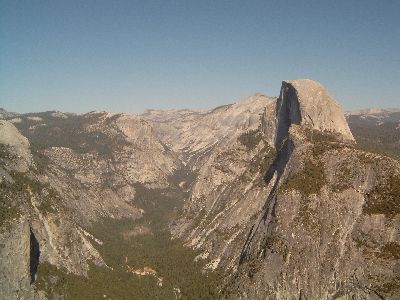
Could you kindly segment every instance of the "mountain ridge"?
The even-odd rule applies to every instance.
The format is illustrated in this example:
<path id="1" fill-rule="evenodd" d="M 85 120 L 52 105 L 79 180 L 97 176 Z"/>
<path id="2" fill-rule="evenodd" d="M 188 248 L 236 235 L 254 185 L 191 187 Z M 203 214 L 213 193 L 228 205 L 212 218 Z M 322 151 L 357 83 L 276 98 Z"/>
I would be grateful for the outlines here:
<path id="1" fill-rule="evenodd" d="M 53 288 L 48 278 L 63 278 L 61 267 L 78 276 L 92 276 L 95 269 L 102 274 L 125 274 L 125 264 L 129 260 L 129 268 L 135 263 L 133 254 L 108 252 L 116 242 L 139 250 L 136 241 L 142 243 L 160 235 L 156 225 L 171 233 L 175 241 L 182 240 L 188 248 L 194 250 L 205 274 L 224 274 L 217 284 L 220 297 L 230 299 L 377 299 L 384 297 L 392 300 L 400 289 L 396 269 L 399 241 L 399 208 L 397 187 L 400 182 L 400 166 L 397 159 L 363 149 L 363 135 L 351 133 L 344 113 L 323 86 L 312 80 L 283 81 L 280 97 L 270 97 L 256 93 L 239 102 L 200 112 L 188 110 L 150 110 L 141 115 L 100 112 L 75 115 L 54 112 L 14 115 L 1 122 L 1 130 L 13 130 L 29 142 L 21 144 L 31 158 L 29 165 L 18 174 L 15 170 L 25 154 L 16 157 L 8 139 L 2 142 L 0 162 L 2 197 L 6 200 L 1 211 L 5 228 L 10 225 L 16 233 L 14 239 L 7 234 L 0 235 L 0 242 L 5 241 L 7 248 L 0 248 L 1 261 L 10 262 L 12 251 L 23 251 L 13 246 L 22 241 L 24 245 L 37 245 L 40 255 L 24 253 L 12 274 L 8 265 L 0 265 L 7 278 L 0 277 L 0 289 L 5 291 L 31 289 L 38 274 L 42 298 L 59 296 L 74 291 Z M 182 278 L 170 285 L 163 265 L 158 261 L 158 268 L 153 265 L 137 265 L 135 269 L 152 268 L 165 280 L 165 287 L 152 288 L 155 295 L 175 295 L 183 282 Z M 95 287 L 106 294 L 113 289 L 104 282 Z M 207 294 L 216 296 L 212 286 L 206 286 Z M 38 266 L 38 271 L 31 267 L 26 275 L 28 262 Z M 167 225 L 156 220 L 169 215 Z M 101 232 L 110 225 L 109 237 Z M 31 290 L 24 296 L 29 299 L 35 292 Z M 52 270 L 46 278 L 43 267 Z"/>

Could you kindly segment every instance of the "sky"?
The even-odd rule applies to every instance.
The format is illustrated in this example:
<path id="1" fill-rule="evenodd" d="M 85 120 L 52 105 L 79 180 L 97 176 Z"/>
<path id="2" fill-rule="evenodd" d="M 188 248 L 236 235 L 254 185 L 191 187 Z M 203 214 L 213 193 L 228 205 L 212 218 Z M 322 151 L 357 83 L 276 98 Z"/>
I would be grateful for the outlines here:
<path id="1" fill-rule="evenodd" d="M 338 0 L 224 1 L 142 1 L 95 0 L 31 1 L 0 0 L 0 107 L 20 113 L 53 110 L 81 113 L 96 110 L 132 113 L 141 113 L 147 108 L 167 109 L 178 108 L 204 109 L 238 101 L 256 92 L 272 96 L 278 96 L 282 79 L 310 78 L 321 82 L 346 110 L 370 107 L 400 107 L 400 1 L 383 0 Z"/>

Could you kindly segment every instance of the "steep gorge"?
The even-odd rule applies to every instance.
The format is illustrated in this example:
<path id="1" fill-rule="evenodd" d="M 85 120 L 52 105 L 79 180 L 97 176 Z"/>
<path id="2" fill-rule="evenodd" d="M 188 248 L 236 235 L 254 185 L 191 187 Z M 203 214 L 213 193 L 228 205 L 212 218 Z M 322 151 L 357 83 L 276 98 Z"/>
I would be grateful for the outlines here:
<path id="1" fill-rule="evenodd" d="M 246 154 L 241 154 L 239 159 L 229 153 L 239 153 L 244 148 L 239 139 L 236 143 L 218 147 L 199 171 L 200 176 L 197 180 L 185 205 L 185 211 L 180 223 L 172 228 L 174 235 L 185 238 L 191 247 L 202 249 L 204 255 L 231 277 L 225 281 L 225 296 L 249 299 L 367 299 L 396 298 L 399 287 L 396 253 L 393 257 L 382 252 L 389 248 L 398 249 L 399 220 L 397 214 L 382 214 L 381 209 L 369 210 L 371 192 L 392 176 L 399 178 L 399 164 L 393 159 L 361 150 L 355 143 L 342 111 L 330 94 L 318 83 L 309 80 L 283 81 L 280 96 L 272 107 L 265 111 L 258 130 L 246 133 L 254 140 L 252 149 L 245 149 L 248 159 L 240 169 Z M 387 187 L 391 196 L 378 202 L 392 211 L 398 206 L 399 196 L 393 187 Z M 266 122 L 265 114 L 271 116 L 271 110 L 276 112 L 275 122 Z M 265 184 L 257 184 L 264 174 Z M 226 171 L 221 175 L 219 169 L 222 165 Z"/>
<path id="2" fill-rule="evenodd" d="M 56 112 L 10 116 L 0 123 L 1 160 L 2 234 L 0 236 L 2 261 L 12 262 L 9 254 L 14 250 L 24 256 L 17 265 L 26 278 L 19 285 L 11 284 L 19 273 L 6 271 L 8 264 L 0 264 L 6 276 L 0 280 L 0 288 L 7 295 L 13 295 L 17 289 L 25 298 L 88 297 L 94 292 L 98 297 L 127 298 L 132 294 L 166 298 L 215 298 L 217 290 L 220 298 L 268 299 L 395 299 L 400 291 L 399 261 L 400 165 L 397 159 L 366 151 L 356 144 L 340 106 L 321 84 L 311 80 L 301 80 L 283 81 L 279 98 L 274 98 L 256 94 L 237 103 L 206 111 L 175 110 L 169 111 L 148 111 L 139 116 L 94 112 L 83 115 L 64 114 Z M 165 280 L 163 287 L 157 287 L 156 278 L 137 278 L 125 271 L 127 263 L 138 268 L 150 267 Z M 25 224 L 25 234 L 7 235 L 19 224 Z M 121 282 L 132 286 L 125 294 L 119 292 Z M 11 248 L 23 239 L 27 246 L 23 250 Z M 32 284 L 35 278 L 39 253 L 39 283 Z M 190 261 L 196 261 L 188 274 L 185 269 Z M 108 278 L 109 285 L 97 280 L 98 276 Z M 175 259 L 180 255 L 186 258 L 179 262 Z"/>

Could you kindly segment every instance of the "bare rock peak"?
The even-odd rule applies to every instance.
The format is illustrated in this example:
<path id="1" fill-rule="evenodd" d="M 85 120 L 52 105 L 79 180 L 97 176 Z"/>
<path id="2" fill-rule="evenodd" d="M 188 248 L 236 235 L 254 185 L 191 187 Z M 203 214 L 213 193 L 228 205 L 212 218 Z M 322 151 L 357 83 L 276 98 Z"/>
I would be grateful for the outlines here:
<path id="1" fill-rule="evenodd" d="M 12 123 L 5 120 L 0 120 L 0 145 L 4 145 L 11 148 L 10 152 L 16 155 L 18 159 L 14 160 L 16 161 L 10 165 L 10 168 L 20 172 L 26 172 L 32 164 L 32 156 L 30 152 L 30 144 L 27 138 L 22 135 L 16 127 Z"/>
<path id="2" fill-rule="evenodd" d="M 286 130 L 293 124 L 305 125 L 317 130 L 338 133 L 346 140 L 355 141 L 346 121 L 343 110 L 334 98 L 321 83 L 308 79 L 299 79 L 283 81 L 280 94 L 278 101 L 278 126 L 282 130 Z M 277 140 L 283 132 L 278 132 Z"/>

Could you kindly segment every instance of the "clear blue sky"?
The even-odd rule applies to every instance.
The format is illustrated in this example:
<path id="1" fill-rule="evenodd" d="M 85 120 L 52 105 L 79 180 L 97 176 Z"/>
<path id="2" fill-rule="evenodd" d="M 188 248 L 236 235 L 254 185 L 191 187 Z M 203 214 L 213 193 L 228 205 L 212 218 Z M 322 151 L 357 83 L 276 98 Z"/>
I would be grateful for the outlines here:
<path id="1" fill-rule="evenodd" d="M 346 109 L 366 107 L 400 107 L 400 0 L 324 1 L 320 0 L 272 1 L 130 1 L 71 1 L 31 1 L 0 0 L 0 106 L 8 110 L 20 112 L 52 110 L 79 112 L 98 110 L 139 113 L 146 108 L 206 108 L 233 102 L 255 92 L 277 96 L 282 79 L 309 78 L 322 82 Z"/>

